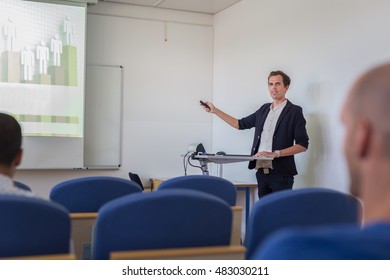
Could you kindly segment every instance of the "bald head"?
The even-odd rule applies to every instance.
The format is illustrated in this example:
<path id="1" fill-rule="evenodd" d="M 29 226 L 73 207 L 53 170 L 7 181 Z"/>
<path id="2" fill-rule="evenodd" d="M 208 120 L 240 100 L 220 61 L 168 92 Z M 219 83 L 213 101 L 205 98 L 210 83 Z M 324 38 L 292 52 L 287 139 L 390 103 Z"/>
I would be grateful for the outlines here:
<path id="1" fill-rule="evenodd" d="M 369 71 L 360 77 L 351 89 L 349 96 L 345 105 L 346 109 L 350 111 L 352 117 L 356 120 L 363 118 L 367 120 L 373 128 L 375 132 L 379 134 L 383 141 L 383 143 L 389 143 L 384 148 L 383 152 L 390 158 L 390 107 L 389 109 L 390 101 L 390 64 L 385 64 Z"/>
<path id="2" fill-rule="evenodd" d="M 350 192 L 354 195 L 360 197 L 364 205 L 364 223 L 368 224 L 375 221 L 382 220 L 390 221 L 390 116 L 390 64 L 386 64 L 372 69 L 361 76 L 353 86 L 344 104 L 342 114 L 342 118 L 345 129 L 344 142 L 344 153 L 346 157 L 350 179 Z"/>

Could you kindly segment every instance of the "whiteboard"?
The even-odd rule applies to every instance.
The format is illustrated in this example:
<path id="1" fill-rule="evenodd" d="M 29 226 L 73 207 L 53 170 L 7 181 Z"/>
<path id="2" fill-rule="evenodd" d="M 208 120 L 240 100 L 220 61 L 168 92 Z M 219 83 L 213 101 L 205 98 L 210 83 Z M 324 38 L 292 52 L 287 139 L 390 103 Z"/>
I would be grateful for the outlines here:
<path id="1" fill-rule="evenodd" d="M 84 168 L 88 168 L 104 169 L 119 168 L 121 164 L 122 113 L 123 66 L 101 65 L 87 65 L 86 74 L 85 114 L 84 157 Z"/>

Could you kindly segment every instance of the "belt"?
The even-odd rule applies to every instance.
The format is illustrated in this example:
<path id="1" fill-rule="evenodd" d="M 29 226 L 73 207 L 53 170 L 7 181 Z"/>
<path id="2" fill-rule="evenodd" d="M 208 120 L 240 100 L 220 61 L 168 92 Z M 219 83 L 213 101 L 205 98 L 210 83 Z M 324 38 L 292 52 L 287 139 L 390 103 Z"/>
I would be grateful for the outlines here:
<path id="1" fill-rule="evenodd" d="M 257 170 L 262 171 L 262 173 L 266 175 L 272 172 L 272 169 L 270 168 L 260 168 Z"/>

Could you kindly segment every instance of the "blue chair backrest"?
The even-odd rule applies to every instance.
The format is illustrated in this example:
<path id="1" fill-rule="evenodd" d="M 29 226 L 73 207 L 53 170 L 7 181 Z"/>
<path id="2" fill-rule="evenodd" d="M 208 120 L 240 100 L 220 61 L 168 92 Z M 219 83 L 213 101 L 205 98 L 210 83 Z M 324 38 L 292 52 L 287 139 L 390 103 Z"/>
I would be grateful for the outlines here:
<path id="1" fill-rule="evenodd" d="M 23 183 L 19 181 L 14 181 L 15 186 L 19 188 L 30 192 L 32 191 L 30 187 Z"/>
<path id="2" fill-rule="evenodd" d="M 254 251 L 266 237 L 278 230 L 292 226 L 300 226 L 304 227 L 311 226 L 317 226 L 337 224 L 360 224 L 361 222 L 359 214 L 362 206 L 359 200 L 355 197 L 335 190 L 320 188 L 304 188 L 306 189 L 288 190 L 282 191 L 270 194 L 256 202 L 251 211 L 245 238 L 244 242 L 247 250 L 247 258 L 249 258 Z"/>
<path id="3" fill-rule="evenodd" d="M 232 217 L 231 208 L 226 202 L 212 195 L 192 190 L 170 190 L 170 191 L 143 193 L 125 196 L 109 202 L 100 209 L 96 223 L 93 241 L 93 259 L 109 259 L 109 252 L 118 251 L 152 249 L 172 248 L 206 246 L 224 246 L 230 243 Z"/>
<path id="4" fill-rule="evenodd" d="M 99 208 L 110 200 L 126 195 L 142 191 L 139 185 L 126 179 L 106 176 L 94 176 L 90 177 L 78 178 L 62 182 L 53 187 L 50 193 L 50 199 L 64 206 L 71 212 L 98 212 Z"/>
<path id="5" fill-rule="evenodd" d="M 57 254 L 65 254 L 69 253 L 70 243 L 70 219 L 68 211 L 60 205 L 49 201 L 37 198 L 13 195 L 0 195 L 0 258 L 40 255 Z"/>
<path id="6" fill-rule="evenodd" d="M 160 184 L 157 189 L 158 191 L 162 190 L 171 189 L 189 189 L 193 190 L 200 191 L 214 195 L 226 201 L 230 206 L 234 206 L 236 203 L 237 191 L 235 185 L 231 182 L 225 179 L 218 177 L 213 176 L 195 175 L 190 175 L 186 176 L 182 176 L 173 178 L 165 181 Z"/>

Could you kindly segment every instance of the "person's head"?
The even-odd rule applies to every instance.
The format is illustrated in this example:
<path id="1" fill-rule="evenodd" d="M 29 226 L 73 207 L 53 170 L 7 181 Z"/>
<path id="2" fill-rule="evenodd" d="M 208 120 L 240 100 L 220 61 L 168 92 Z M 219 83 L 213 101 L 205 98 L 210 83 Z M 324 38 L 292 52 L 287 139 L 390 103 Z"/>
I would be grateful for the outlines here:
<path id="1" fill-rule="evenodd" d="M 22 137 L 21 128 L 19 124 L 14 117 L 4 113 L 0 113 L 0 172 L 9 176 L 12 177 L 14 172 L 15 168 L 20 164 L 22 155 L 22 147 L 21 149 Z"/>
<path id="2" fill-rule="evenodd" d="M 342 120 L 345 126 L 344 151 L 347 160 L 350 176 L 350 189 L 351 193 L 364 199 L 368 198 L 375 204 L 373 197 L 384 198 L 388 194 L 390 199 L 390 185 L 385 186 L 390 182 L 390 114 L 389 106 L 390 102 L 390 64 L 386 64 L 375 68 L 367 72 L 358 79 L 351 89 L 343 107 L 342 114 Z"/>
<path id="3" fill-rule="evenodd" d="M 279 70 L 275 71 L 273 71 L 269 73 L 268 80 L 268 89 L 271 96 L 273 100 L 277 100 L 282 101 L 285 99 L 285 95 L 290 85 L 291 81 L 290 77 L 286 74 L 283 72 Z"/>

